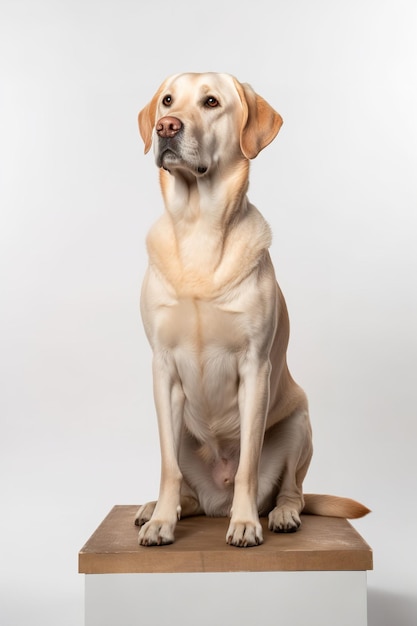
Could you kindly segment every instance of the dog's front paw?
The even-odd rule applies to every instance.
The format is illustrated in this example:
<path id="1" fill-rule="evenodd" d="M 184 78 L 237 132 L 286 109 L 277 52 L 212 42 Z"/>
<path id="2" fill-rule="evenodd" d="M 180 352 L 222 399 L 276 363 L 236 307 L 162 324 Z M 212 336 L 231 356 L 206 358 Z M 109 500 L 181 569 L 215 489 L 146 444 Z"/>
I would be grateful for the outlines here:
<path id="1" fill-rule="evenodd" d="M 288 506 L 278 506 L 271 511 L 268 517 L 268 526 L 269 530 L 279 533 L 287 533 L 296 532 L 301 525 L 301 521 L 297 510 Z"/>
<path id="2" fill-rule="evenodd" d="M 141 506 L 138 510 L 135 517 L 135 526 L 142 526 L 151 519 L 153 513 L 156 506 L 156 501 L 151 501 Z"/>
<path id="3" fill-rule="evenodd" d="M 238 547 L 250 547 L 259 545 L 263 543 L 263 537 L 261 524 L 258 522 L 235 522 L 231 521 L 226 536 L 226 542 L 230 545 Z"/>
<path id="4" fill-rule="evenodd" d="M 166 545 L 174 542 L 174 537 L 175 523 L 172 523 L 160 520 L 150 520 L 141 527 L 138 538 L 139 545 L 146 546 Z"/>

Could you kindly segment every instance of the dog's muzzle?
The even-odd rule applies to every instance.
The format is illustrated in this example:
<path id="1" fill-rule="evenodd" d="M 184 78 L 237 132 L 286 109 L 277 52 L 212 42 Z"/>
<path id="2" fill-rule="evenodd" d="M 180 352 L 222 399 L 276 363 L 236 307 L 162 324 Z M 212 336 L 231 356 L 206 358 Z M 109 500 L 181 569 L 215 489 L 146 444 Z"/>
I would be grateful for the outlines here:
<path id="1" fill-rule="evenodd" d="M 170 172 L 170 165 L 183 161 L 183 157 L 181 150 L 180 142 L 184 128 L 181 120 L 173 116 L 163 116 L 156 124 L 155 129 L 158 136 L 158 148 L 157 165 Z M 193 168 L 196 174 L 201 175 L 205 174 L 209 168 L 200 164 Z"/>
<path id="2" fill-rule="evenodd" d="M 168 164 L 180 159 L 178 140 L 178 135 L 183 128 L 182 122 L 178 118 L 171 116 L 163 116 L 156 124 L 155 129 L 159 139 L 158 144 L 157 165 L 169 171 Z"/>

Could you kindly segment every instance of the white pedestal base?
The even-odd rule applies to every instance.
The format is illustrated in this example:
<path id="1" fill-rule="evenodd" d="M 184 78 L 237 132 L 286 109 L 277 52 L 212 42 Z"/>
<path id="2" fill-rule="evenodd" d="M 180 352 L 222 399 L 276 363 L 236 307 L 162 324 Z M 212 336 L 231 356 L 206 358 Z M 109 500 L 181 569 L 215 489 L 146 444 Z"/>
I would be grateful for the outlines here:
<path id="1" fill-rule="evenodd" d="M 367 626 L 367 586 L 366 571 L 309 571 L 279 572 L 184 573 L 174 573 L 86 574 L 85 590 L 86 626 L 255 626 L 263 624 L 297 626 Z"/>

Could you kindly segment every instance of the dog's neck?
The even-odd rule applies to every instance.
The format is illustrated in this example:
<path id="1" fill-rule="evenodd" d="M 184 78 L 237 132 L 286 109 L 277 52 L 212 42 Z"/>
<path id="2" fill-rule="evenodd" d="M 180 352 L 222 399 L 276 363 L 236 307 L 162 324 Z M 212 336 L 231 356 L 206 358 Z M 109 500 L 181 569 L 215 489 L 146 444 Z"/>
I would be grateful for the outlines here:
<path id="1" fill-rule="evenodd" d="M 243 216 L 246 210 L 249 169 L 249 161 L 243 159 L 231 169 L 226 176 L 221 176 L 215 171 L 211 174 L 198 177 L 184 170 L 174 170 L 172 174 L 164 169 L 160 169 L 160 182 L 165 206 L 172 219 L 175 228 L 181 230 L 184 224 L 187 230 L 190 224 L 200 221 L 205 224 L 207 228 L 216 230 L 220 228 L 223 232 L 228 224 L 238 215 Z"/>
<path id="2" fill-rule="evenodd" d="M 230 288 L 231 276 L 236 277 L 235 282 L 239 282 L 252 271 L 266 253 L 272 240 L 268 224 L 247 198 L 249 161 L 243 160 L 225 176 L 216 175 L 197 177 L 181 172 L 170 173 L 164 170 L 160 171 L 161 187 L 166 209 L 165 213 L 150 231 L 147 241 L 150 263 L 166 277 L 177 295 L 201 298 L 211 298 L 219 296 L 227 284 Z"/>

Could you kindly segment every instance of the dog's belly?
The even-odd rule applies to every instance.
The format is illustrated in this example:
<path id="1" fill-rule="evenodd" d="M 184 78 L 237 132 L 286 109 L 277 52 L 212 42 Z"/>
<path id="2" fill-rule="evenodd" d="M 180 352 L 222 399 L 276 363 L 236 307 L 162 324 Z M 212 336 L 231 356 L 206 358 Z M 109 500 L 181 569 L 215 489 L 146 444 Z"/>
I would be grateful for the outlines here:
<path id="1" fill-rule="evenodd" d="M 223 352 L 206 349 L 200 358 L 196 359 L 194 354 L 187 353 L 182 350 L 177 352 L 175 360 L 185 397 L 184 414 L 184 421 L 189 431 L 202 443 L 208 443 L 217 448 L 224 445 L 230 441 L 236 441 L 239 437 L 240 430 L 238 400 L 238 379 L 236 358 Z"/>

